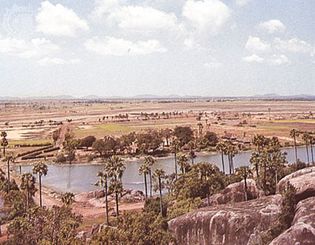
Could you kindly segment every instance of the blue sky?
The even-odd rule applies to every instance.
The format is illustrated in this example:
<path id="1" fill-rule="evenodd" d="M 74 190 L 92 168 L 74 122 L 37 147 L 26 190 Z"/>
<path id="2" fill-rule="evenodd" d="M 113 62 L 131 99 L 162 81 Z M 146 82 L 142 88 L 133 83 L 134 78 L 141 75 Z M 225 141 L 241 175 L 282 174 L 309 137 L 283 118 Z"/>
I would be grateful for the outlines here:
<path id="1" fill-rule="evenodd" d="M 315 23 L 313 15 L 315 11 L 315 1 L 299 0 L 276 1 L 272 0 L 133 0 L 97 0 L 85 1 L 63 0 L 37 1 L 13 0 L 0 2 L 0 96 L 38 96 L 67 94 L 77 96 L 95 95 L 104 96 L 133 96 L 138 94 L 219 96 L 248 95 L 275 93 L 284 95 L 301 94 L 315 94 Z"/>

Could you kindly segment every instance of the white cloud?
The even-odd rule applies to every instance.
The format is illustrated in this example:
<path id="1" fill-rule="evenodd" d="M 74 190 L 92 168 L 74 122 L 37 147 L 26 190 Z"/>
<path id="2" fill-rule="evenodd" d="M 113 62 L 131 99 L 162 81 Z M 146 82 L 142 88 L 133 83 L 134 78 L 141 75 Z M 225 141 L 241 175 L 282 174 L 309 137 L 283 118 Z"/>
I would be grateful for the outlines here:
<path id="1" fill-rule="evenodd" d="M 290 61 L 287 56 L 286 56 L 282 54 L 280 55 L 274 55 L 269 59 L 269 63 L 272 65 L 279 65 L 290 64 Z"/>
<path id="2" fill-rule="evenodd" d="M 249 36 L 249 37 L 245 46 L 245 47 L 247 50 L 255 53 L 256 52 L 266 52 L 270 50 L 270 44 L 262 40 L 258 37 Z"/>
<path id="3" fill-rule="evenodd" d="M 119 0 L 96 0 L 95 5 L 95 7 L 93 11 L 92 15 L 99 18 L 110 13 L 111 12 L 120 7 L 120 4 Z"/>
<path id="4" fill-rule="evenodd" d="M 75 36 L 76 32 L 79 30 L 87 30 L 89 29 L 88 25 L 85 20 L 81 19 L 72 9 L 67 8 L 60 4 L 54 5 L 47 1 L 42 2 L 38 13 L 36 17 L 37 27 L 37 31 L 41 32 L 45 34 L 59 36 L 67 36 L 71 37 Z"/>
<path id="5" fill-rule="evenodd" d="M 0 39 L 0 53 L 4 53 L 9 55 L 16 56 L 23 58 L 27 58 L 40 57 L 51 54 L 59 50 L 59 46 L 58 46 L 54 44 L 50 41 L 46 39 L 33 39 L 29 41 L 24 40 L 22 39 L 7 38 L 3 39 Z"/>
<path id="6" fill-rule="evenodd" d="M 236 0 L 236 2 L 235 0 L 236 4 L 240 6 L 244 6 L 248 4 L 251 0 Z"/>
<path id="7" fill-rule="evenodd" d="M 260 23 L 258 26 L 260 29 L 265 31 L 271 34 L 277 32 L 281 32 L 285 31 L 286 27 L 285 26 L 281 21 L 276 19 L 272 19 L 265 22 Z"/>
<path id="8" fill-rule="evenodd" d="M 213 62 L 208 62 L 204 64 L 204 67 L 208 69 L 217 69 L 221 67 L 222 67 L 222 63 L 215 61 L 211 61 Z"/>
<path id="9" fill-rule="evenodd" d="M 312 45 L 303 40 L 297 39 L 299 38 L 294 38 L 287 40 L 282 40 L 279 38 L 275 38 L 273 44 L 275 49 L 276 49 L 282 52 L 302 53 L 312 53 L 313 49 Z"/>
<path id="10" fill-rule="evenodd" d="M 81 62 L 81 60 L 79 59 L 73 59 L 67 60 L 60 58 L 55 57 L 53 58 L 49 57 L 45 57 L 45 58 L 39 60 L 38 62 L 41 66 L 56 65 L 62 65 L 73 64 L 77 64 Z"/>
<path id="11" fill-rule="evenodd" d="M 188 0 L 185 4 L 182 11 L 183 16 L 187 18 L 192 24 L 196 28 L 201 31 L 208 31 L 214 34 L 218 32 L 230 18 L 231 14 L 229 7 L 222 2 L 218 0 L 202 0 L 196 1 L 192 0 Z"/>
<path id="12" fill-rule="evenodd" d="M 133 6 L 123 6 L 115 10 L 108 15 L 107 20 L 111 22 L 116 23 L 120 28 L 125 29 L 143 30 L 166 29 L 174 29 L 177 25 L 177 17 L 172 13 L 168 13 L 155 9 L 151 7 Z"/>
<path id="13" fill-rule="evenodd" d="M 132 55 L 146 55 L 154 53 L 160 53 L 168 51 L 162 46 L 158 40 L 154 40 L 140 41 L 134 42 L 127 40 L 108 36 L 104 39 L 100 39 L 97 37 L 90 39 L 85 42 L 85 46 L 87 50 L 94 52 L 101 55 L 123 56 Z"/>
<path id="14" fill-rule="evenodd" d="M 254 55 L 244 57 L 241 59 L 245 62 L 252 63 L 260 63 L 264 62 L 264 58 L 261 57 L 255 54 L 252 54 Z"/>

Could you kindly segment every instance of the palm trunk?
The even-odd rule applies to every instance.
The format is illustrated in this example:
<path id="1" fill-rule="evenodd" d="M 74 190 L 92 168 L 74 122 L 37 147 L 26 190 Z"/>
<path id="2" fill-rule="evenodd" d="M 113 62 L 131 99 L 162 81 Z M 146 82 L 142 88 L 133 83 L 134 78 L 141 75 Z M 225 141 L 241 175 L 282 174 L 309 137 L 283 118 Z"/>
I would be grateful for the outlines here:
<path id="1" fill-rule="evenodd" d="M 247 183 L 247 179 L 245 176 L 244 180 L 245 194 L 245 201 L 248 201 L 248 190 Z"/>
<path id="2" fill-rule="evenodd" d="M 176 149 L 174 153 L 175 167 L 175 177 L 177 181 L 178 170 L 177 172 L 177 154 Z"/>
<path id="3" fill-rule="evenodd" d="M 5 146 L 3 146 L 3 154 L 5 158 L 6 153 Z"/>
<path id="4" fill-rule="evenodd" d="M 39 173 L 39 189 L 40 203 L 40 207 L 42 207 L 42 189 L 41 180 L 41 176 Z"/>
<path id="5" fill-rule="evenodd" d="M 108 200 L 108 188 L 107 184 L 108 185 L 107 181 L 107 177 L 106 177 L 104 189 L 105 195 L 105 204 L 106 220 L 106 224 L 109 225 L 109 215 Z"/>
<path id="6" fill-rule="evenodd" d="M 144 173 L 144 177 L 145 191 L 145 199 L 149 198 L 148 197 L 147 188 L 147 182 L 146 173 Z"/>
<path id="7" fill-rule="evenodd" d="M 259 167 L 258 163 L 255 163 L 255 167 L 256 173 L 257 181 L 259 184 Z"/>
<path id="8" fill-rule="evenodd" d="M 314 158 L 313 149 L 313 145 L 311 142 L 310 146 L 311 150 L 311 154 L 312 164 L 314 164 Z"/>
<path id="9" fill-rule="evenodd" d="M 221 152 L 221 156 L 222 168 L 224 174 L 225 174 L 225 170 L 224 161 L 224 156 L 223 152 Z"/>
<path id="10" fill-rule="evenodd" d="M 118 205 L 119 199 L 119 194 L 116 190 L 115 194 L 116 204 L 116 210 L 117 218 L 119 215 L 119 203 Z"/>
<path id="11" fill-rule="evenodd" d="M 294 144 L 295 156 L 296 164 L 298 161 L 297 148 L 296 141 L 296 137 L 294 134 Z"/>
<path id="12" fill-rule="evenodd" d="M 150 184 L 150 197 L 152 197 L 152 173 L 150 168 L 149 172 Z"/>
<path id="13" fill-rule="evenodd" d="M 10 187 L 10 161 L 8 158 L 7 163 L 7 176 L 8 180 L 7 189 L 7 193 L 9 193 Z"/>
<path id="14" fill-rule="evenodd" d="M 308 144 L 307 142 L 305 146 L 306 146 L 307 162 L 309 165 L 310 162 L 309 153 L 309 149 Z"/>
<path id="15" fill-rule="evenodd" d="M 234 165 L 233 156 L 231 156 L 231 162 L 232 172 L 234 175 Z"/>
<path id="16" fill-rule="evenodd" d="M 229 153 L 228 157 L 229 163 L 229 172 L 231 176 L 232 173 L 232 165 L 231 160 L 231 156 Z"/>
<path id="17" fill-rule="evenodd" d="M 159 183 L 159 187 L 160 201 L 160 211 L 162 217 L 163 215 L 163 210 L 162 195 L 162 190 L 161 181 L 161 177 L 158 178 Z"/>

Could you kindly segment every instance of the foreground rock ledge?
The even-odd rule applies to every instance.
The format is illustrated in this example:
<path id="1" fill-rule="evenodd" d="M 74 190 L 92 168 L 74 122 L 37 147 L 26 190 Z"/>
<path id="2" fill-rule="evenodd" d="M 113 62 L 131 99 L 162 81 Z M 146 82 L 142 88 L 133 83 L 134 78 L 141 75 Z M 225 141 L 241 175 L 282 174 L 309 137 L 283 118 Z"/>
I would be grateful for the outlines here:
<path id="1" fill-rule="evenodd" d="M 274 195 L 246 202 L 237 203 L 229 205 L 222 205 L 200 209 L 176 218 L 170 221 L 169 222 L 169 229 L 174 235 L 179 245 L 188 245 L 192 244 L 207 245 L 241 245 L 252 244 L 259 239 L 259 233 L 268 229 L 272 223 L 276 221 L 279 213 L 280 213 L 281 195 Z"/>
<path id="2" fill-rule="evenodd" d="M 315 243 L 315 197 L 311 197 L 299 202 L 297 206 L 295 216 L 291 227 L 275 239 L 274 239 L 270 245 L 314 245 Z"/>

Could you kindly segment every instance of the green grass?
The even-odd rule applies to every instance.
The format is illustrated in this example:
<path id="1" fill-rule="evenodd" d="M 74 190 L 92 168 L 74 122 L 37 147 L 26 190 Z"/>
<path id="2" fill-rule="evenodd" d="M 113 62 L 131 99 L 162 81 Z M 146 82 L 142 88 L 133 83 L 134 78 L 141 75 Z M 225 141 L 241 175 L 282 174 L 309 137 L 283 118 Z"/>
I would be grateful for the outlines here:
<path id="1" fill-rule="evenodd" d="M 74 131 L 74 135 L 75 133 L 76 137 L 81 138 L 90 135 L 92 135 L 96 137 L 103 137 L 106 135 L 119 135 L 126 134 L 133 131 L 131 127 L 125 125 L 119 124 L 103 124 L 99 125 L 95 125 L 90 128 L 83 129 L 85 128 L 76 128 Z"/>
<path id="2" fill-rule="evenodd" d="M 47 139 L 25 139 L 21 140 L 10 140 L 9 142 L 9 146 L 22 145 L 20 144 L 24 145 L 26 145 L 43 144 L 52 143 L 52 141 Z"/>

